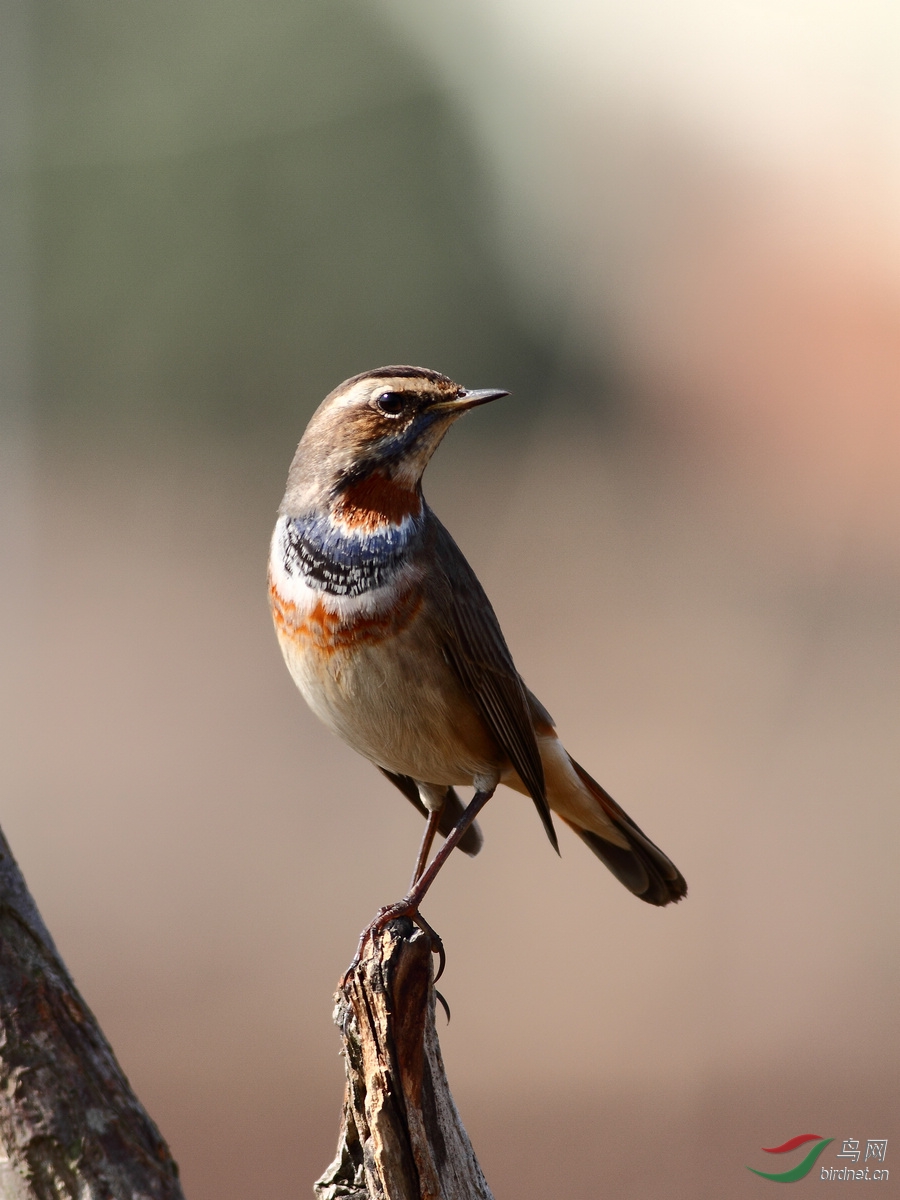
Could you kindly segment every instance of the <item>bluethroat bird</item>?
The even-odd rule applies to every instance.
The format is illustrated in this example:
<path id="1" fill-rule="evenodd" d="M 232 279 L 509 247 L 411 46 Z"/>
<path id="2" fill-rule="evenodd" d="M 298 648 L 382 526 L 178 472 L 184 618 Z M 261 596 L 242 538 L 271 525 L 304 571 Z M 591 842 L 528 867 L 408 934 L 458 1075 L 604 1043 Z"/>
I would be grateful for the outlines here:
<path id="1" fill-rule="evenodd" d="M 269 567 L 269 595 L 277 636 L 290 674 L 315 715 L 384 773 L 428 820 L 409 891 L 404 900 L 381 911 L 379 923 L 407 914 L 428 929 L 417 909 L 453 847 L 477 855 L 483 840 L 475 818 L 500 783 L 531 797 L 553 847 L 559 850 L 550 810 L 570 826 L 624 886 L 647 903 L 663 906 L 687 894 L 682 874 L 608 794 L 564 749 L 548 712 L 521 680 L 487 596 L 459 548 L 424 500 L 421 483 L 425 467 L 450 426 L 466 411 L 509 394 L 501 390 L 466 390 L 438 372 L 410 366 L 389 366 L 352 377 L 329 394 L 313 415 L 294 456 L 272 538 Z M 474 787 L 474 798 L 464 807 L 454 788 Z M 437 832 L 446 838 L 429 867 L 428 858 Z"/>

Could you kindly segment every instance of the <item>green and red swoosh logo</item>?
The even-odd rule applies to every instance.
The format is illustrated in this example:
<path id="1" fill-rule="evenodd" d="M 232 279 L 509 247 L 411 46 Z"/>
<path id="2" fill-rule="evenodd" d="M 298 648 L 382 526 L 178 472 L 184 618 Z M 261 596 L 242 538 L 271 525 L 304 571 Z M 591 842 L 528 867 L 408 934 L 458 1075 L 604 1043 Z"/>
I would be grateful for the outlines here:
<path id="1" fill-rule="evenodd" d="M 818 1135 L 812 1134 L 801 1134 L 790 1139 L 780 1146 L 769 1148 L 762 1148 L 765 1152 L 775 1154 L 787 1153 L 801 1146 L 811 1142 L 817 1143 L 809 1151 L 800 1163 L 789 1170 L 778 1173 L 770 1173 L 761 1171 L 751 1167 L 746 1168 L 756 1174 L 771 1181 L 782 1182 L 794 1182 L 803 1178 L 809 1173 L 826 1146 L 832 1142 L 834 1138 L 822 1138 Z"/>

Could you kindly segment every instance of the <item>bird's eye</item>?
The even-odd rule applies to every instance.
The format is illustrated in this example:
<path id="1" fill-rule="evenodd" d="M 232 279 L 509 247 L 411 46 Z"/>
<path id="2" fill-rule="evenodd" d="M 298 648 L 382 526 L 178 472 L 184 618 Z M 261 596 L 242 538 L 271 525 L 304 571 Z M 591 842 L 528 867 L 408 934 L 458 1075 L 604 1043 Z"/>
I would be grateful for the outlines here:
<path id="1" fill-rule="evenodd" d="M 375 405 L 381 413 L 392 417 L 400 415 L 403 411 L 405 406 L 405 398 L 401 393 L 391 392 L 385 392 L 378 396 L 375 401 Z"/>

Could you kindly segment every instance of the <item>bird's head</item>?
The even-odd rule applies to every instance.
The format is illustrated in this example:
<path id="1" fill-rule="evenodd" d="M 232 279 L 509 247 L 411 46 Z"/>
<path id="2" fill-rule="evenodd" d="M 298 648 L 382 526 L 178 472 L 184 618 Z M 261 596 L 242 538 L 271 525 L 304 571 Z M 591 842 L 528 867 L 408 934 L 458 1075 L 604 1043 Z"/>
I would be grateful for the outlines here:
<path id="1" fill-rule="evenodd" d="M 311 418 L 292 462 L 281 513 L 291 515 L 342 502 L 349 494 L 376 482 L 399 493 L 417 494 L 424 469 L 451 424 L 467 410 L 508 394 L 501 389 L 467 390 L 445 376 L 431 370 L 409 366 L 392 366 L 370 371 L 347 380 L 328 395 Z"/>

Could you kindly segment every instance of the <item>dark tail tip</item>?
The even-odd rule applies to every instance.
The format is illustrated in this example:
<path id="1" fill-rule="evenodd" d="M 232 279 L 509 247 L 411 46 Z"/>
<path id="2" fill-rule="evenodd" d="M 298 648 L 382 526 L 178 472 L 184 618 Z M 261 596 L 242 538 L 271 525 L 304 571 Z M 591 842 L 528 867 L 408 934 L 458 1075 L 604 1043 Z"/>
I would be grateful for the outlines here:
<path id="1" fill-rule="evenodd" d="M 651 843 L 642 844 L 629 836 L 630 830 L 617 826 L 629 839 L 629 848 L 620 847 L 587 830 L 576 829 L 577 833 L 618 880 L 634 894 L 646 902 L 660 907 L 679 901 L 687 894 L 687 885 L 682 875 L 666 856 Z"/>
<path id="2" fill-rule="evenodd" d="M 576 761 L 569 756 L 573 767 L 587 788 L 600 804 L 606 815 L 628 842 L 627 848 L 618 846 L 595 833 L 572 824 L 574 830 L 624 886 L 647 903 L 662 906 L 681 900 L 687 894 L 687 884 L 680 872 L 662 851 L 650 840 L 621 807 Z"/>

